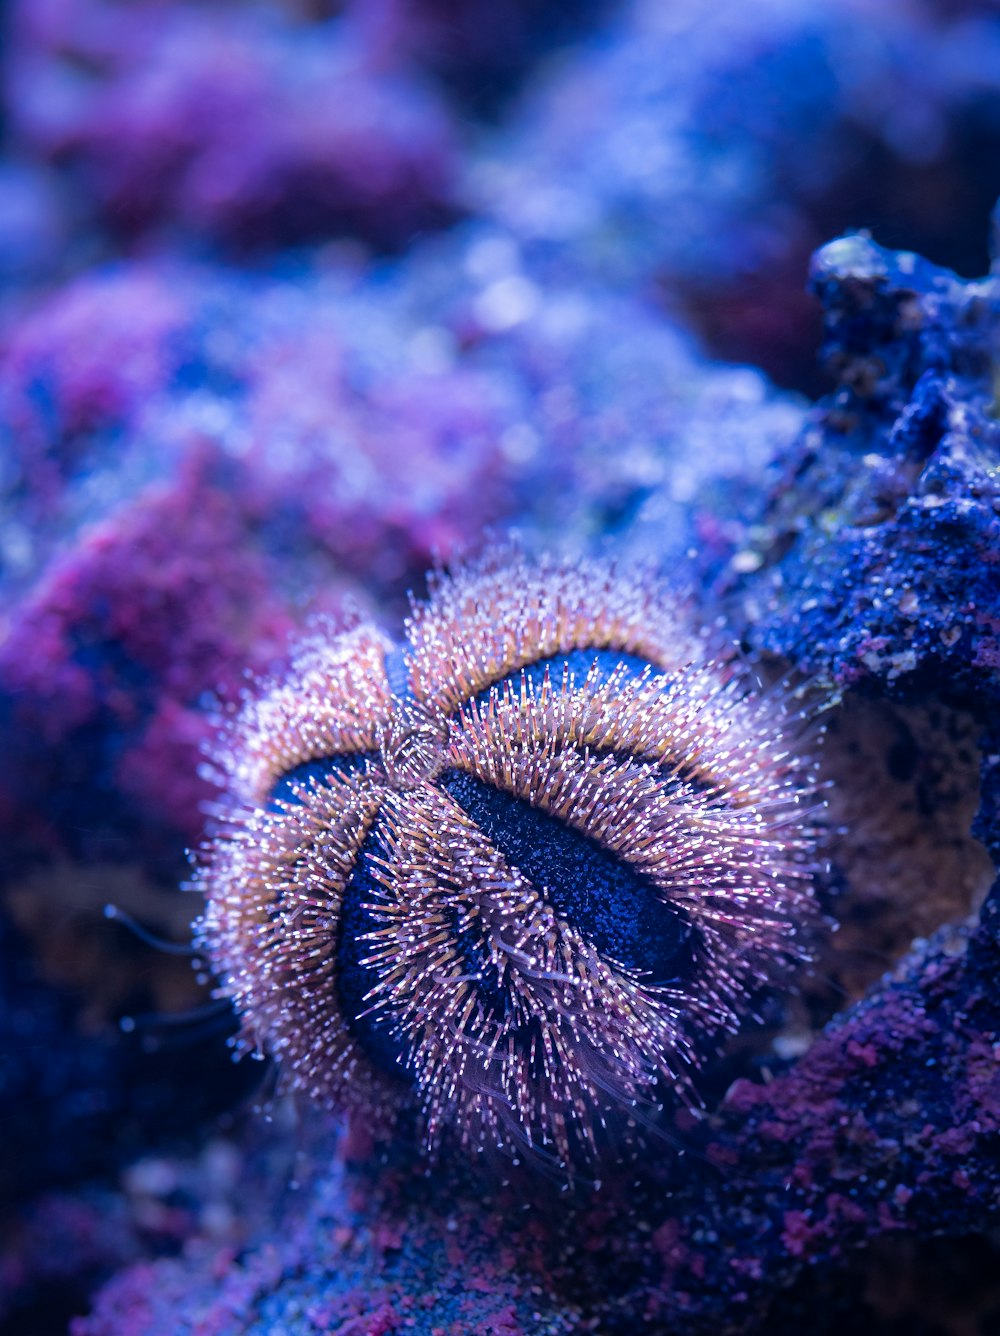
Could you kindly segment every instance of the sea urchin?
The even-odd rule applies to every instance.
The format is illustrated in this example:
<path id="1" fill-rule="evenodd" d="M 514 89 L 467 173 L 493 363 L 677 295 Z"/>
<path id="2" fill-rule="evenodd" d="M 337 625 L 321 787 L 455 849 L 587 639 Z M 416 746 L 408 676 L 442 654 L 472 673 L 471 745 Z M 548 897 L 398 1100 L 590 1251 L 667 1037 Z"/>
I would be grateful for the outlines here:
<path id="1" fill-rule="evenodd" d="M 225 728 L 216 759 L 225 812 L 195 874 L 207 902 L 199 939 L 243 1017 L 246 1038 L 276 1054 L 298 1089 L 332 1107 L 362 1108 L 379 1120 L 407 1106 L 418 1109 L 431 1148 L 447 1133 L 473 1148 L 536 1149 L 567 1165 L 596 1153 L 607 1129 L 626 1136 L 638 1113 L 671 1092 L 690 1101 L 690 1073 L 719 1031 L 734 1028 L 756 988 L 805 954 L 803 929 L 813 918 L 815 776 L 801 745 L 802 715 L 785 691 L 756 692 L 733 654 L 719 654 L 657 580 L 595 561 L 566 565 L 505 550 L 432 581 L 430 601 L 414 606 L 401 648 L 367 625 L 304 644 L 286 680 L 250 698 Z"/>

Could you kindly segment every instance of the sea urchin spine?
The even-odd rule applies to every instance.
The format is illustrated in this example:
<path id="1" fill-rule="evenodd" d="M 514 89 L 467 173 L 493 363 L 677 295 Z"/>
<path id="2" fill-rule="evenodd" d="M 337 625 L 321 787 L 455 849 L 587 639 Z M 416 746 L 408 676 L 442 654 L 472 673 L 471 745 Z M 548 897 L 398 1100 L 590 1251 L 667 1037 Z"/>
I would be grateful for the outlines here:
<path id="1" fill-rule="evenodd" d="M 242 1015 L 247 1038 L 276 1054 L 300 1091 L 335 1108 L 364 1108 L 380 1119 L 408 1105 L 418 1108 L 431 1147 L 448 1132 L 470 1147 L 535 1148 L 568 1166 L 597 1152 L 604 1128 L 627 1134 L 638 1106 L 654 1105 L 669 1091 L 690 1100 L 690 1074 L 719 1031 L 735 1028 L 754 990 L 803 957 L 813 909 L 815 776 L 800 746 L 801 711 L 780 689 L 757 694 L 733 656 L 715 654 L 675 600 L 652 578 L 593 561 L 567 566 L 505 550 L 432 582 L 430 600 L 414 607 L 400 648 L 368 626 L 304 645 L 287 679 L 247 702 L 224 731 L 217 758 L 227 811 L 196 872 L 206 900 L 200 940 Z"/>

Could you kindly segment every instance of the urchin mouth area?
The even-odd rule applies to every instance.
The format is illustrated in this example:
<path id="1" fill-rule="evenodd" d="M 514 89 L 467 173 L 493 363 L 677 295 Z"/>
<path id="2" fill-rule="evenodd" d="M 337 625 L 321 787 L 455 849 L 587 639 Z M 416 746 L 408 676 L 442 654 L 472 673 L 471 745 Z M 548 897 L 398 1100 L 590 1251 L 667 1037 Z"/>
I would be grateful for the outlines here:
<path id="1" fill-rule="evenodd" d="M 387 784 L 394 790 L 403 791 L 434 779 L 444 765 L 448 740 L 448 726 L 446 718 L 415 703 L 401 703 L 393 714 L 379 729 L 376 735 L 380 761 Z"/>

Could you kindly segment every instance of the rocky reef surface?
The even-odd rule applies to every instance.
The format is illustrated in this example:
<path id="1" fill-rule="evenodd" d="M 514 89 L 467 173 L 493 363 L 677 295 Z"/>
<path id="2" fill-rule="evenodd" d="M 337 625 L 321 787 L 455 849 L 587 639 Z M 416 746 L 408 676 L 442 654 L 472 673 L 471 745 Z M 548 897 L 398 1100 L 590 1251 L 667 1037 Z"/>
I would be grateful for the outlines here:
<path id="1" fill-rule="evenodd" d="M 812 1016 L 735 1061 L 739 1074 L 704 1118 L 680 1114 L 638 1172 L 612 1169 L 599 1187 L 576 1185 L 552 1207 L 553 1185 L 506 1170 L 504 1187 L 485 1185 L 456 1166 L 427 1167 L 395 1150 L 374 1163 L 352 1143 L 293 1197 L 284 1218 L 220 1273 L 222 1251 L 199 1240 L 183 1259 L 130 1270 L 110 1286 L 79 1333 L 164 1332 L 196 1315 L 214 1331 L 317 1330 L 694 1332 L 796 1329 L 830 1275 L 848 1273 L 858 1250 L 891 1272 L 909 1246 L 989 1237 L 1000 1200 L 1000 1011 L 995 985 L 1000 954 L 1000 903 L 991 865 L 1000 831 L 994 793 L 1000 526 L 992 373 L 997 291 L 991 278 L 969 285 L 909 254 L 887 253 L 861 234 L 829 244 L 814 259 L 813 280 L 826 305 L 827 351 L 840 382 L 772 463 L 771 482 L 716 583 L 716 594 L 749 643 L 835 692 L 826 766 L 845 803 L 844 825 L 832 833 L 830 909 L 846 939 L 819 956 L 827 975 L 805 989 Z M 911 947 L 912 920 L 883 931 L 875 962 L 859 960 L 859 948 L 916 879 L 928 934 Z M 921 821 L 939 821 L 944 835 L 929 845 L 906 837 L 916 807 Z M 864 794 L 869 810 L 855 833 L 852 789 Z M 866 775 L 858 764 L 859 737 L 873 735 Z M 973 1288 L 968 1300 L 989 1312 L 996 1297 Z M 937 773 L 945 738 L 956 748 L 946 774 Z M 879 1301 L 854 1299 L 871 1328 Z M 852 1004 L 831 986 L 839 972 Z M 946 1251 L 932 1264 L 947 1274 Z"/>
<path id="2" fill-rule="evenodd" d="M 917 250 L 972 277 L 986 266 L 982 218 L 1000 192 L 995 163 L 997 35 L 990 6 L 819 1 L 809 5 L 769 0 L 750 9 L 733 0 L 707 8 L 693 0 L 639 2 L 617 12 L 613 23 L 574 58 L 548 69 L 527 90 L 508 133 L 475 158 L 467 189 L 475 202 L 502 221 L 532 253 L 554 266 L 583 266 L 613 282 L 639 285 L 694 325 L 717 355 L 761 364 L 782 383 L 826 388 L 812 357 L 818 322 L 802 281 L 811 251 L 849 226 L 873 227 L 885 243 Z"/>

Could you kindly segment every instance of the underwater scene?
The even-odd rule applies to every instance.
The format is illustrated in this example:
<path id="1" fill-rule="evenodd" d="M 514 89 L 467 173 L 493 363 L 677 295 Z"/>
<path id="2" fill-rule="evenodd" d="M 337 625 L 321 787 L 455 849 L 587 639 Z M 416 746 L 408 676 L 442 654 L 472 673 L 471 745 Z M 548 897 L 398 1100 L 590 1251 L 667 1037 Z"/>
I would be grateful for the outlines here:
<path id="1" fill-rule="evenodd" d="M 0 1336 L 984 1336 L 1000 1336 L 1000 229 L 1000 0 L 9 0 L 0 10 Z"/>

